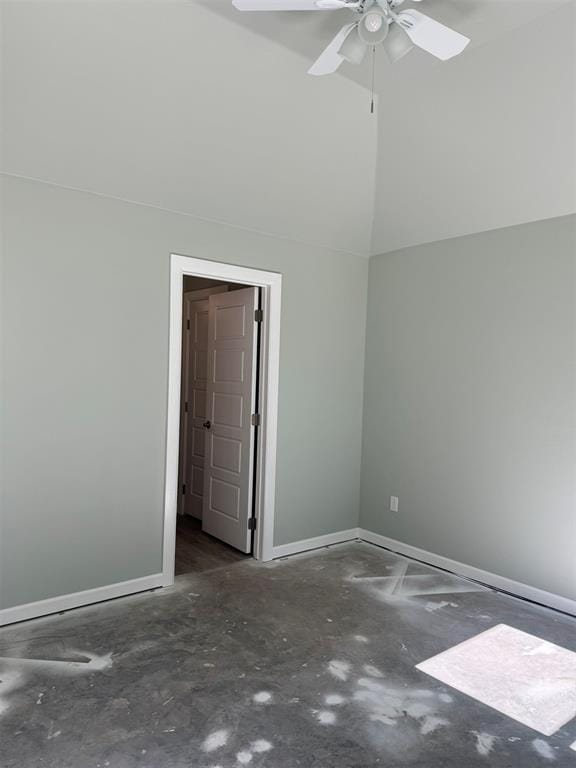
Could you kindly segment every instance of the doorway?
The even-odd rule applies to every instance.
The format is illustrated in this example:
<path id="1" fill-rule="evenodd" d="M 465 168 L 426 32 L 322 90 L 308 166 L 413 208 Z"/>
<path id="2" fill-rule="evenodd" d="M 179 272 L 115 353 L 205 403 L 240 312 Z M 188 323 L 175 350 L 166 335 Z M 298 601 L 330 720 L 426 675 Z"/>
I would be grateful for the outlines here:
<path id="1" fill-rule="evenodd" d="M 280 274 L 175 255 L 171 259 L 169 382 L 164 541 L 163 584 L 172 584 L 176 573 L 203 570 L 250 556 L 263 561 L 271 559 L 273 538 L 279 353 L 281 278 Z"/>
<path id="2" fill-rule="evenodd" d="M 260 288 L 184 275 L 183 280 L 179 482 L 175 575 L 200 571 L 237 561 L 251 555 L 255 525 L 253 483 L 258 454 L 259 332 L 261 321 Z"/>

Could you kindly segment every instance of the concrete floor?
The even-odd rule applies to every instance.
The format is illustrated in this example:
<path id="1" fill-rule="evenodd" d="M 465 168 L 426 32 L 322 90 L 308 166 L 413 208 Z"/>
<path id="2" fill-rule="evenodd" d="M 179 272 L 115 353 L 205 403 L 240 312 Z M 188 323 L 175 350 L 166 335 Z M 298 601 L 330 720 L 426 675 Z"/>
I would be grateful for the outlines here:
<path id="1" fill-rule="evenodd" d="M 493 592 L 366 544 L 351 543 L 263 565 L 251 560 L 180 578 L 174 588 L 113 601 L 4 629 L 0 635 L 0 765 L 4 768 L 234 768 L 361 768 L 371 766 L 434 768 L 537 768 L 541 766 L 576 766 L 576 720 L 547 738 L 417 671 L 414 665 L 496 624 L 505 623 L 576 651 L 576 620 Z"/>

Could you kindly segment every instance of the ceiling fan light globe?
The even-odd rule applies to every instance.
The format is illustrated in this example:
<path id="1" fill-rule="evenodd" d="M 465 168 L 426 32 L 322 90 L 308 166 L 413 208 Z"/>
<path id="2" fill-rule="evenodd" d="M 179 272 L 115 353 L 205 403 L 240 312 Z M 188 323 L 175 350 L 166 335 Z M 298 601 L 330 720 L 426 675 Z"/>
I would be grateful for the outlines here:
<path id="1" fill-rule="evenodd" d="M 396 63 L 414 48 L 414 45 L 408 36 L 399 25 L 393 24 L 390 29 L 387 37 L 383 42 L 383 46 L 388 60 L 392 63 Z"/>
<path id="2" fill-rule="evenodd" d="M 383 23 L 383 19 L 381 14 L 377 13 L 372 13 L 368 12 L 363 18 L 363 23 L 366 28 L 370 33 L 374 33 L 379 31 Z"/>
<path id="3" fill-rule="evenodd" d="M 361 19 L 358 26 L 358 31 L 360 38 L 366 45 L 371 46 L 377 45 L 382 42 L 387 37 L 389 29 L 389 24 L 388 19 L 382 11 L 371 9 L 368 13 L 364 14 Z"/>
<path id="4" fill-rule="evenodd" d="M 359 36 L 357 28 L 345 39 L 337 53 L 348 62 L 356 64 L 360 64 L 363 59 L 367 49 L 366 45 Z"/>

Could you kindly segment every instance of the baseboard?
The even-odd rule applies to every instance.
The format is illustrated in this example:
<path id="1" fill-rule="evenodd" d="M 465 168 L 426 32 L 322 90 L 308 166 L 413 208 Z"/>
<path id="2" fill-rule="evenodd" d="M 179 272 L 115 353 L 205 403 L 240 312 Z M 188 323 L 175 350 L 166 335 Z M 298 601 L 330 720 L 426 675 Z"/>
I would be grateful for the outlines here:
<path id="1" fill-rule="evenodd" d="M 413 546 L 363 528 L 353 528 L 273 547 L 273 559 L 279 558 L 357 539 L 370 543 L 482 583 L 499 590 L 576 616 L 576 601 L 530 586 Z M 0 626 L 7 625 L 107 600 L 161 587 L 163 583 L 163 574 L 159 573 L 102 587 L 82 591 L 0 610 Z"/>
<path id="2" fill-rule="evenodd" d="M 160 587 L 163 583 L 163 577 L 161 573 L 96 588 L 29 603 L 0 610 L 0 626 L 6 625 L 95 603 Z"/>
<path id="3" fill-rule="evenodd" d="M 350 529 L 298 541 L 287 544 L 273 547 L 272 558 L 275 559 L 340 543 L 357 539 L 359 535 L 357 528 Z"/>
<path id="4" fill-rule="evenodd" d="M 576 601 L 492 573 L 427 551 L 368 530 L 360 528 L 358 536 L 362 540 L 449 571 L 466 578 L 472 579 L 500 591 L 544 605 L 576 616 Z"/>

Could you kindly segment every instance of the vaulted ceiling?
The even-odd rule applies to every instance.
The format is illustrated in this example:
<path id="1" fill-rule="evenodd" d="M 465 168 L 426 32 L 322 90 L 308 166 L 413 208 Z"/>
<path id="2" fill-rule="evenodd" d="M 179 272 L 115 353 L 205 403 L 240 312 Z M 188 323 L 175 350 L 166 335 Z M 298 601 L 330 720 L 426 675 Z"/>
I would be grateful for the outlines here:
<path id="1" fill-rule="evenodd" d="M 425 0 L 425 6 L 417 6 L 419 10 L 430 13 L 440 21 L 454 27 L 472 39 L 468 51 L 504 37 L 510 32 L 570 2 L 570 0 Z M 232 6 L 232 0 L 194 0 L 198 3 L 240 26 L 269 40 L 274 40 L 289 49 L 301 54 L 309 61 L 313 61 L 322 48 L 351 16 L 349 12 L 302 13 L 287 12 L 265 13 L 240 13 Z M 365 73 L 368 68 L 368 62 L 363 68 L 345 63 L 339 73 L 365 86 L 370 82 Z M 415 2 L 406 2 L 405 7 L 416 6 Z"/>
<path id="2" fill-rule="evenodd" d="M 424 53 L 412 54 L 382 73 L 379 121 L 379 143 L 372 250 L 378 253 L 406 246 L 567 214 L 576 210 L 576 71 L 573 58 L 576 47 L 574 3 L 557 8 L 533 21 L 501 32 L 494 10 L 499 6 L 514 5 L 521 11 L 525 5 L 489 1 L 485 4 L 498 34 L 483 44 L 446 63 L 431 61 Z"/>
<path id="3" fill-rule="evenodd" d="M 365 256 L 403 246 L 565 213 L 574 209 L 574 0 L 426 0 L 426 11 L 472 37 L 473 42 L 462 56 L 444 64 L 416 51 L 392 67 L 381 55 L 376 62 L 377 115 L 369 114 L 369 64 L 343 66 L 337 75 L 316 79 L 305 74 L 307 67 L 346 19 L 347 13 L 238 13 L 226 0 L 3 0 L 3 75 L 4 171 L 169 209 Z"/>

